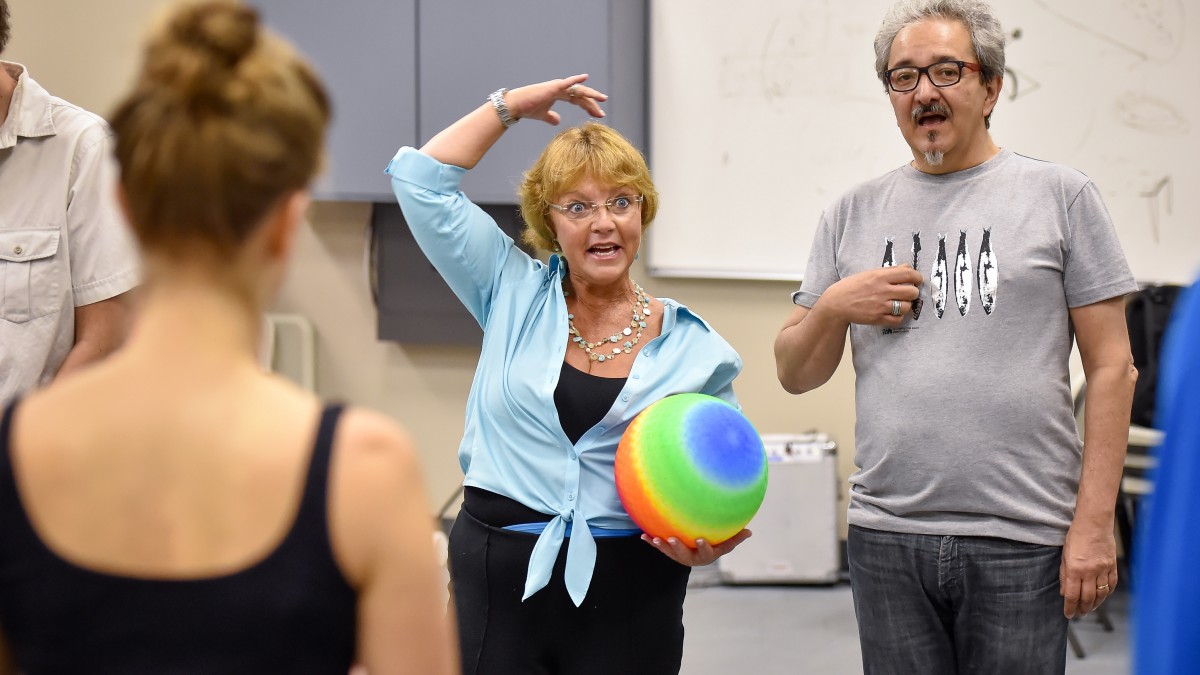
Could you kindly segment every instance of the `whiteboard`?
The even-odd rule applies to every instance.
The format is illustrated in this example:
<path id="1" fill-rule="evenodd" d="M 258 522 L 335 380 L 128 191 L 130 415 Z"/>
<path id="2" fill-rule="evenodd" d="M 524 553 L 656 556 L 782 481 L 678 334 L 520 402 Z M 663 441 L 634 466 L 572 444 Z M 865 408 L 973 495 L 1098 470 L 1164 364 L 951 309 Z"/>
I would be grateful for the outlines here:
<path id="1" fill-rule="evenodd" d="M 889 100 L 874 72 L 873 38 L 890 0 L 656 0 L 651 2 L 649 163 L 662 198 L 658 217 L 648 233 L 647 262 L 650 273 L 661 276 L 801 280 L 820 213 L 847 189 L 911 161 L 912 155 L 896 126 Z M 992 0 L 1009 36 L 1006 81 L 992 118 L 991 133 L 998 145 L 1025 155 L 1069 165 L 1089 175 L 1102 192 L 1136 277 L 1145 281 L 1190 281 L 1200 265 L 1200 143 L 1196 116 L 1200 106 L 1200 7 L 1187 0 Z"/>

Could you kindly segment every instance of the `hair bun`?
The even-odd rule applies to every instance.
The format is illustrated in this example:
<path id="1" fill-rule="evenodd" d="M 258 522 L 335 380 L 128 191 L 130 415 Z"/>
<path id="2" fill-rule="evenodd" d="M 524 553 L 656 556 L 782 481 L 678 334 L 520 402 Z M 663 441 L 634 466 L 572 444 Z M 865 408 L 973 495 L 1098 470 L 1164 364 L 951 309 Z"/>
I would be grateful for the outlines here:
<path id="1" fill-rule="evenodd" d="M 242 59 L 254 49 L 259 38 L 257 10 L 234 2 L 214 2 L 210 1 L 194 5 L 174 15 L 167 29 L 167 33 L 179 46 L 197 50 L 220 66 L 230 69 L 235 68 Z"/>
<path id="2" fill-rule="evenodd" d="M 328 94 L 309 65 L 287 43 L 260 25 L 258 13 L 234 0 L 193 0 L 166 8 L 146 43 L 139 78 L 109 119 L 116 137 L 115 150 L 130 223 L 144 249 L 164 254 L 175 260 L 191 260 L 210 252 L 217 269 L 226 265 L 263 222 L 264 215 L 281 203 L 281 198 L 305 189 L 319 168 L 330 109 Z"/>
<path id="3" fill-rule="evenodd" d="M 238 71 L 247 59 L 253 59 L 262 39 L 257 11 L 234 0 L 201 0 L 177 7 L 166 15 L 149 41 L 141 81 L 148 93 L 165 101 L 173 100 L 184 109 L 196 113 L 227 110 L 247 94 Z"/>

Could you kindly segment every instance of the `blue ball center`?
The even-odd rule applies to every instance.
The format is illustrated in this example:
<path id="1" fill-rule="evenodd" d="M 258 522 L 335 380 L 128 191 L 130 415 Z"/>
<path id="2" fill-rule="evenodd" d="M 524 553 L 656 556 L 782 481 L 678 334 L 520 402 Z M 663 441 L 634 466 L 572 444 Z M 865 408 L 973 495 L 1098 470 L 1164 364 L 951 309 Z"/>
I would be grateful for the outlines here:
<path id="1" fill-rule="evenodd" d="M 706 479 L 728 489 L 740 489 L 756 483 L 762 475 L 765 459 L 761 440 L 754 428 L 739 411 L 730 406 L 715 402 L 697 405 L 688 412 L 684 420 L 686 445 L 694 466 Z"/>

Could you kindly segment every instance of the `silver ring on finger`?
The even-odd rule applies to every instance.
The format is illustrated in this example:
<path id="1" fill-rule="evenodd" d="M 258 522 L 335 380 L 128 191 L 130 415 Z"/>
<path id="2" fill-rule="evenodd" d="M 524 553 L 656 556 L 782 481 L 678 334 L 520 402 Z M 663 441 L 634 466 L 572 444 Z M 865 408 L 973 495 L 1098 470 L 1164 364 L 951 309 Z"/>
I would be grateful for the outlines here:
<path id="1" fill-rule="evenodd" d="M 567 88 L 567 93 L 569 97 L 575 97 L 579 95 L 578 88 L 578 84 L 574 84 Z"/>
<path id="2" fill-rule="evenodd" d="M 1106 583 L 1106 584 L 1096 586 L 1096 590 L 1101 591 L 1107 591 L 1110 587 L 1110 585 Z"/>
<path id="3" fill-rule="evenodd" d="M 896 317 L 901 316 L 902 312 L 902 304 L 900 300 L 892 300 L 890 315 Z"/>

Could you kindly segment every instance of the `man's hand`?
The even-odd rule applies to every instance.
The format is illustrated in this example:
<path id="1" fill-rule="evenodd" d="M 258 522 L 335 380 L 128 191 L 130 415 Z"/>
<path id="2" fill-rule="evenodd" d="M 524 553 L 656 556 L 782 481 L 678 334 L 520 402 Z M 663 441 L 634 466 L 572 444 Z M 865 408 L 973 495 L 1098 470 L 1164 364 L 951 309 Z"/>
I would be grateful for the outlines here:
<path id="1" fill-rule="evenodd" d="M 830 286 L 822 295 L 818 303 L 846 323 L 866 325 L 895 326 L 901 324 L 911 309 L 912 302 L 919 297 L 923 276 L 907 264 L 898 266 L 872 269 L 852 275 Z"/>
<path id="2" fill-rule="evenodd" d="M 1116 588 L 1118 581 L 1115 538 L 1111 527 L 1093 527 L 1074 522 L 1067 534 L 1063 548 L 1060 572 L 1060 592 L 1064 599 L 1064 614 L 1068 619 L 1085 615 L 1098 607 Z"/>

